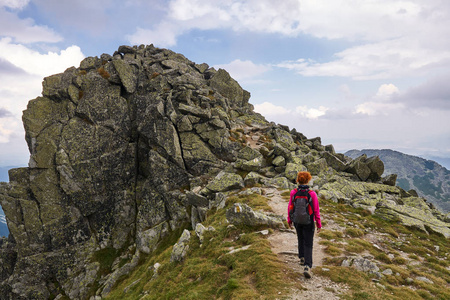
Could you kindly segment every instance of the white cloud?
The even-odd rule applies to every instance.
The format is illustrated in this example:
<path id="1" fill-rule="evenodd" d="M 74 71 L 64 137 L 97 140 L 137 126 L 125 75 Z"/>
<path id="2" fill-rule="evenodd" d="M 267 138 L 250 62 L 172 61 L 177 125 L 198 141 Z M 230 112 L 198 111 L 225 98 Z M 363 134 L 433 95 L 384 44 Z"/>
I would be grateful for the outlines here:
<path id="1" fill-rule="evenodd" d="M 0 7 L 8 7 L 12 9 L 21 9 L 25 7 L 29 2 L 29 0 L 0 0 Z"/>
<path id="2" fill-rule="evenodd" d="M 388 40 L 376 43 L 368 44 L 352 47 L 335 54 L 336 59 L 328 62 L 320 63 L 315 61 L 302 59 L 295 61 L 289 61 L 278 64 L 277 66 L 283 68 L 291 69 L 304 76 L 329 76 L 350 77 L 356 80 L 367 80 L 397 78 L 414 74 L 424 73 L 430 69 L 444 69 L 450 67 L 450 52 L 446 49 L 433 49 L 420 46 L 414 38 L 406 37 L 393 40 Z"/>
<path id="3" fill-rule="evenodd" d="M 231 0 L 219 0 L 215 1 L 205 0 L 174 0 L 169 2 L 166 19 L 152 28 L 137 28 L 136 32 L 127 38 L 133 43 L 148 43 L 150 37 L 157 46 L 175 46 L 177 37 L 183 33 L 195 29 L 205 30 L 220 29 L 230 29 L 237 32 L 247 31 L 269 33 L 275 33 L 290 36 L 295 36 L 300 33 L 300 2 L 296 0 L 286 0 L 279 2 L 268 0 L 251 0 L 247 1 Z"/>
<path id="4" fill-rule="evenodd" d="M 433 7 L 433 0 L 420 3 L 416 1 L 400 0 L 383 0 L 371 1 L 349 0 L 336 0 L 332 1 L 324 0 L 308 0 L 306 1 L 301 1 L 301 28 L 303 32 L 320 38 L 337 39 L 341 38 L 354 40 L 377 41 L 395 38 L 414 32 L 413 28 L 418 25 L 415 24 L 421 17 L 424 7 Z"/>
<path id="5" fill-rule="evenodd" d="M 160 47 L 170 47 L 176 45 L 176 37 L 183 32 L 182 30 L 173 26 L 173 24 L 167 23 L 165 22 L 158 25 L 156 29 L 152 30 L 138 27 L 135 33 L 131 35 L 126 36 L 131 44 L 153 44 Z"/>
<path id="6" fill-rule="evenodd" d="M 319 108 L 312 108 L 305 106 L 298 106 L 294 109 L 288 109 L 282 106 L 275 105 L 269 102 L 265 102 L 261 104 L 255 104 L 254 107 L 255 111 L 267 117 L 271 118 L 275 117 L 278 119 L 294 119 L 298 118 L 310 120 L 315 120 L 320 117 L 325 116 L 329 108 L 323 106 L 319 106 Z"/>
<path id="7" fill-rule="evenodd" d="M 20 44 L 16 44 L 12 43 L 10 38 L 4 38 L 0 40 L 0 59 L 1 57 L 15 66 L 22 69 L 30 74 L 38 75 L 43 77 L 62 72 L 67 68 L 73 66 L 79 66 L 80 61 L 85 57 L 78 46 L 71 46 L 59 52 L 61 53 L 49 52 L 45 54 L 40 53 Z"/>
<path id="8" fill-rule="evenodd" d="M 278 106 L 273 104 L 269 102 L 265 102 L 261 104 L 255 104 L 254 106 L 254 110 L 264 116 L 270 116 L 287 115 L 292 113 L 292 111 L 281 106 Z"/>
<path id="9" fill-rule="evenodd" d="M 391 84 L 383 84 L 378 88 L 377 93 L 373 96 L 371 100 L 358 105 L 355 108 L 355 114 L 361 114 L 371 116 L 383 115 L 387 116 L 389 115 L 393 116 L 394 112 L 404 108 L 405 107 L 403 103 L 395 102 L 392 101 L 392 97 L 398 95 L 400 92 L 398 88 L 394 84 L 390 83 Z"/>
<path id="10" fill-rule="evenodd" d="M 392 115 L 392 111 L 394 110 L 398 110 L 404 108 L 404 105 L 401 103 L 393 103 L 379 102 L 369 101 L 371 102 L 367 102 L 357 105 L 355 111 L 355 112 L 359 114 L 363 114 L 371 116 L 380 115 Z"/>
<path id="11" fill-rule="evenodd" d="M 264 65 L 256 64 L 249 60 L 244 61 L 237 59 L 228 64 L 217 65 L 213 66 L 217 69 L 220 68 L 224 69 L 230 73 L 231 77 L 238 81 L 247 79 L 258 76 L 270 70 L 270 66 Z"/>
<path id="12" fill-rule="evenodd" d="M 36 25 L 32 19 L 20 19 L 15 13 L 7 11 L 2 7 L 0 10 L 0 37 L 3 36 L 14 38 L 15 41 L 21 43 L 49 42 L 52 43 L 61 41 L 62 37 L 57 34 L 51 29 L 46 26 L 42 26 Z M 27 3 L 23 3 L 19 1 L 18 3 L 10 3 L 15 8 L 14 4 L 18 8 L 22 8 L 22 4 L 24 7 Z"/>
<path id="13" fill-rule="evenodd" d="M 295 112 L 300 115 L 307 118 L 308 119 L 316 119 L 322 116 L 324 116 L 329 109 L 329 108 L 322 106 L 321 105 L 318 109 L 314 108 L 309 108 L 306 106 L 298 106 L 297 108 L 296 106 Z"/>
<path id="14" fill-rule="evenodd" d="M 396 94 L 399 94 L 399 90 L 395 85 L 391 83 L 392 84 L 384 84 L 380 86 L 377 92 L 376 96 L 384 98 L 389 97 Z"/>
<path id="15" fill-rule="evenodd" d="M 13 137 L 21 137 L 23 140 L 24 132 L 21 120 L 22 111 L 26 108 L 28 101 L 35 98 L 41 94 L 43 77 L 62 72 L 69 67 L 74 66 L 78 66 L 80 62 L 84 57 L 79 47 L 72 46 L 58 52 L 50 52 L 43 54 L 30 49 L 23 45 L 11 43 L 11 38 L 0 39 L 0 67 L 5 67 L 5 70 L 0 70 L 0 100 L 1 98 L 0 108 L 12 113 L 0 119 L 0 144 L 9 145 Z M 9 146 L 1 146 L 0 156 L 8 151 Z"/>

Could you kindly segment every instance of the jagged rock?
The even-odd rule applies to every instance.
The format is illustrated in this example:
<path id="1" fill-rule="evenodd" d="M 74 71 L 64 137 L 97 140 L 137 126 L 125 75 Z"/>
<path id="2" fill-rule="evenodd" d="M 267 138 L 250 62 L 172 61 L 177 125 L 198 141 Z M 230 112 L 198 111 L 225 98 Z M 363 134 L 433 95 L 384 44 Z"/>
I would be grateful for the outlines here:
<path id="1" fill-rule="evenodd" d="M 330 154 L 335 155 L 336 153 L 333 145 L 329 144 L 331 145 L 326 145 L 325 147 L 325 151 L 329 152 Z"/>
<path id="2" fill-rule="evenodd" d="M 273 165 L 277 167 L 284 166 L 285 166 L 286 162 L 284 157 L 282 156 L 277 156 L 272 162 Z"/>
<path id="3" fill-rule="evenodd" d="M 389 185 L 391 186 L 395 186 L 396 184 L 397 178 L 397 174 L 391 174 L 386 176 L 381 179 L 383 184 Z"/>
<path id="4" fill-rule="evenodd" d="M 224 193 L 218 192 L 220 193 L 216 193 L 213 200 L 208 203 L 210 204 L 209 207 L 210 209 L 215 208 L 220 209 L 225 207 L 226 197 Z"/>
<path id="5" fill-rule="evenodd" d="M 379 267 L 373 262 L 369 259 L 364 257 L 356 256 L 352 257 L 349 257 L 344 260 L 341 265 L 341 266 L 348 267 L 352 267 L 360 271 L 362 271 L 368 273 L 374 273 L 372 274 L 378 273 L 379 269 Z"/>
<path id="6" fill-rule="evenodd" d="M 183 260 L 186 255 L 189 248 L 189 243 L 191 236 L 189 231 L 185 229 L 182 234 L 178 241 L 173 247 L 173 248 L 170 261 L 173 262 L 179 262 Z"/>
<path id="7" fill-rule="evenodd" d="M 279 156 L 283 157 L 286 161 L 291 161 L 292 157 L 291 151 L 290 151 L 287 149 L 282 145 L 278 143 L 275 143 L 274 147 L 273 145 L 273 153 L 275 157 Z"/>
<path id="8" fill-rule="evenodd" d="M 382 175 L 384 172 L 384 164 L 378 156 L 374 156 L 367 159 L 366 162 L 367 165 L 371 171 L 370 177 L 368 178 L 374 182 L 375 182 L 380 180 Z"/>
<path id="9" fill-rule="evenodd" d="M 323 158 L 320 159 L 310 163 L 307 163 L 306 166 L 307 170 L 312 174 L 310 175 L 318 175 L 324 172 L 328 169 L 328 166 L 326 160 Z"/>
<path id="10" fill-rule="evenodd" d="M 169 226 L 166 222 L 160 224 L 145 231 L 139 231 L 136 241 L 136 245 L 138 250 L 144 253 L 149 254 L 155 250 L 158 242 L 161 238 L 167 235 Z"/>
<path id="11" fill-rule="evenodd" d="M 395 220 L 399 219 L 401 223 L 407 226 L 413 227 L 421 230 L 427 232 L 427 229 L 434 231 L 448 238 L 450 237 L 450 224 L 442 221 L 435 217 L 427 206 L 426 211 L 424 205 L 418 208 L 407 205 L 398 205 L 387 202 L 385 203 L 378 203 L 377 208 L 375 214 L 383 218 L 390 220 Z"/>
<path id="12" fill-rule="evenodd" d="M 284 148 L 290 151 L 292 151 L 296 150 L 297 146 L 292 138 L 292 135 L 287 131 L 280 129 L 276 128 L 274 131 L 274 136 L 277 143 L 278 143 Z"/>
<path id="13" fill-rule="evenodd" d="M 248 195 L 255 194 L 262 195 L 262 189 L 258 187 L 253 187 L 249 189 L 245 189 L 244 191 L 237 193 L 240 195 Z"/>
<path id="14" fill-rule="evenodd" d="M 369 167 L 364 163 L 365 157 L 364 155 L 360 157 L 351 162 L 346 171 L 347 172 L 357 175 L 360 180 L 362 181 L 366 181 L 369 177 L 371 173 L 371 171 Z"/>
<path id="15" fill-rule="evenodd" d="M 265 177 L 255 172 L 249 172 L 244 179 L 244 182 L 245 186 L 254 186 L 257 184 L 258 184 L 262 183 L 265 178 Z"/>
<path id="16" fill-rule="evenodd" d="M 230 76 L 228 72 L 220 68 L 211 78 L 209 83 L 211 87 L 215 89 L 223 96 L 229 99 L 232 108 L 239 107 L 243 107 L 247 104 L 250 97 L 250 93 L 242 89 L 238 83 Z"/>
<path id="17" fill-rule="evenodd" d="M 209 200 L 205 197 L 203 196 L 190 191 L 189 190 L 186 194 L 188 203 L 189 205 L 193 205 L 199 207 L 208 207 L 209 205 Z"/>
<path id="18" fill-rule="evenodd" d="M 365 181 L 369 180 L 373 182 L 376 182 L 380 180 L 382 175 L 384 171 L 384 164 L 378 156 L 368 158 L 365 154 L 361 155 L 361 156 L 350 162 L 345 170 L 347 172 L 357 175 L 360 180 Z"/>
<path id="19" fill-rule="evenodd" d="M 306 167 L 300 164 L 291 163 L 287 163 L 285 171 L 285 177 L 292 182 L 294 182 L 296 181 L 298 172 L 307 170 Z"/>
<path id="20" fill-rule="evenodd" d="M 207 231 L 215 231 L 214 227 L 211 226 L 207 228 L 203 225 L 200 223 L 198 223 L 195 228 L 195 232 L 200 241 L 200 243 L 203 243 L 204 239 L 204 233 Z"/>
<path id="21" fill-rule="evenodd" d="M 264 162 L 262 154 L 258 151 L 246 146 L 238 152 L 238 158 L 236 162 L 236 167 L 246 171 L 257 171 L 263 166 Z"/>
<path id="22" fill-rule="evenodd" d="M 83 298 L 85 291 L 67 282 L 74 279 L 67 270 L 83 278 L 88 271 L 81 266 L 86 265 L 95 249 L 109 247 L 121 250 L 125 244 L 133 244 L 144 253 L 149 253 L 170 229 L 174 229 L 188 220 L 187 206 L 195 202 L 198 215 L 205 215 L 200 206 L 209 207 L 209 203 L 199 196 L 184 202 L 179 190 L 189 189 L 191 177 L 210 173 L 214 174 L 235 158 L 241 146 L 239 141 L 232 142 L 228 131 L 240 121 L 232 117 L 231 110 L 239 110 L 242 114 L 253 115 L 252 106 L 248 103 L 249 95 L 223 70 L 208 70 L 206 64 L 196 65 L 181 55 L 151 46 L 134 47 L 122 46 L 113 56 L 104 54 L 100 58 L 90 57 L 83 60 L 78 68 L 69 68 L 64 72 L 44 79 L 42 96 L 30 101 L 23 115 L 23 119 L 30 156 L 29 168 L 11 172 L 11 182 L 0 188 L 0 201 L 5 212 L 11 234 L 15 241 L 14 252 L 18 259 L 1 268 L 8 270 L 0 285 L 8 287 L 10 281 L 23 288 L 12 289 L 6 297 L 46 299 L 49 294 L 65 294 Z M 20 264 L 31 256 L 41 258 L 33 264 Z M 258 122 L 266 122 L 263 117 L 257 116 Z M 244 186 L 241 178 L 236 187 Z M 73 259 L 63 259 L 62 253 Z M 62 274 L 55 279 L 50 274 Z M 98 274 L 88 277 L 97 280 Z M 9 252 L 2 248 L 3 255 Z M 97 272 L 95 267 L 88 272 Z M 41 296 L 35 296 L 38 290 Z"/>
<path id="23" fill-rule="evenodd" d="M 234 225 L 243 225 L 254 226 L 265 225 L 273 227 L 284 227 L 283 222 L 284 218 L 281 216 L 270 216 L 258 211 L 253 211 L 248 205 L 240 203 L 235 203 L 232 208 L 228 209 L 226 213 L 226 217 L 229 222 Z"/>
<path id="24" fill-rule="evenodd" d="M 415 197 L 419 197 L 418 193 L 416 192 L 418 191 L 416 191 L 412 189 L 410 191 L 409 189 L 407 193 L 412 196 Z"/>
<path id="25" fill-rule="evenodd" d="M 294 184 L 291 182 L 285 177 L 278 177 L 274 178 L 270 178 L 263 180 L 264 185 L 265 185 L 268 187 L 274 187 L 282 189 L 291 189 L 295 188 L 295 184 Z"/>
<path id="26" fill-rule="evenodd" d="M 101 293 L 101 296 L 104 297 L 108 295 L 119 278 L 124 275 L 129 273 L 138 265 L 140 257 L 140 252 L 137 250 L 132 259 L 131 262 L 127 263 L 123 266 L 112 273 L 108 278 L 104 284 L 104 286 Z"/>
<path id="27" fill-rule="evenodd" d="M 342 161 L 337 157 L 331 153 L 327 152 L 324 152 L 323 155 L 328 165 L 329 166 L 339 172 L 342 171 L 343 171 L 347 168 L 346 163 Z"/>
<path id="28" fill-rule="evenodd" d="M 242 178 L 242 177 L 237 174 L 224 172 L 225 171 L 221 171 L 214 179 L 213 181 L 209 183 L 206 187 L 209 190 L 213 192 L 222 192 L 231 190 L 235 189 L 239 189 L 244 187 L 244 182 Z"/>

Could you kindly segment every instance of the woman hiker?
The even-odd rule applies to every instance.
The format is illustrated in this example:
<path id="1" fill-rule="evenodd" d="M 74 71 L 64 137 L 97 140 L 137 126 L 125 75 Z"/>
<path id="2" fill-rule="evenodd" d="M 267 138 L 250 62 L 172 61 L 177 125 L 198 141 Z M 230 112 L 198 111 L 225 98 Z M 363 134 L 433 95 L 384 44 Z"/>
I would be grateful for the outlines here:
<path id="1" fill-rule="evenodd" d="M 321 223 L 319 206 L 317 194 L 313 190 L 309 190 L 309 186 L 307 185 L 312 178 L 309 172 L 301 172 L 298 173 L 297 178 L 298 188 L 294 189 L 290 192 L 290 198 L 288 206 L 288 215 L 287 219 L 289 228 L 292 228 L 292 222 L 296 230 L 298 242 L 298 256 L 300 260 L 300 265 L 304 266 L 304 276 L 307 278 L 311 278 L 312 259 L 313 241 L 315 227 L 314 220 L 317 225 L 317 233 L 321 232 Z"/>

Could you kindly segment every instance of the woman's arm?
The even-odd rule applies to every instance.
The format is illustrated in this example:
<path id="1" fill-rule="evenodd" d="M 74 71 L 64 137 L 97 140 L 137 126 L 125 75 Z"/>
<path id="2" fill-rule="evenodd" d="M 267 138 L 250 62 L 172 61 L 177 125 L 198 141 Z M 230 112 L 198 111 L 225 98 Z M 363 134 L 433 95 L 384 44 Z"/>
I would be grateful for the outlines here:
<path id="1" fill-rule="evenodd" d="M 322 226 L 321 221 L 319 204 L 317 194 L 313 191 L 310 192 L 310 193 L 312 200 L 313 207 L 314 213 L 314 219 L 316 222 L 318 230 L 319 233 L 319 231 Z"/>

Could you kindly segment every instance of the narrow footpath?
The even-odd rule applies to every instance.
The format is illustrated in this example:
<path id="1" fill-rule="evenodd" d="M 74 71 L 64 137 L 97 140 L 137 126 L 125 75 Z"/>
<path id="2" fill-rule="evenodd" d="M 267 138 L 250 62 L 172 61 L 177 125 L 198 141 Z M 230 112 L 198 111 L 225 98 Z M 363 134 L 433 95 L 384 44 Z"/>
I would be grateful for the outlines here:
<path id="1" fill-rule="evenodd" d="M 303 274 L 303 267 L 299 265 L 298 252 L 297 247 L 298 247 L 295 229 L 282 229 L 276 231 L 268 237 L 271 244 L 272 251 L 279 256 L 280 261 L 284 263 L 286 268 L 292 269 L 296 275 L 295 279 L 299 284 L 298 289 L 293 289 L 291 294 L 290 299 L 319 299 L 323 300 L 334 299 L 340 299 L 337 295 L 346 291 L 345 287 L 331 281 L 330 279 L 314 274 L 315 268 L 321 268 L 325 254 L 322 247 L 319 243 L 321 237 L 316 233 L 314 237 L 312 278 L 306 279 Z M 267 188 L 264 195 L 270 199 L 269 204 L 276 214 L 286 217 L 287 213 L 288 200 L 283 199 L 278 190 L 273 188 Z"/>

